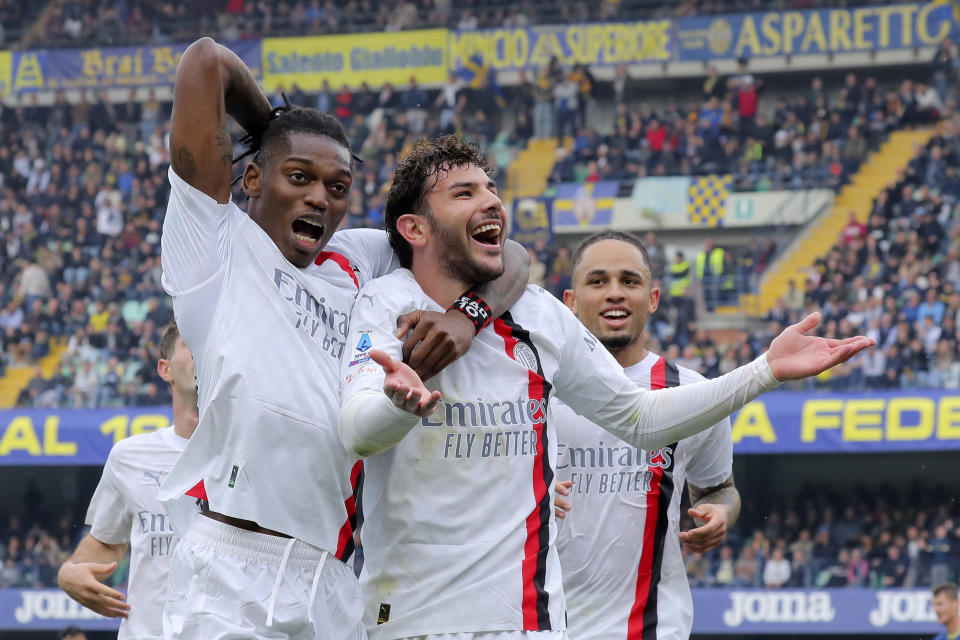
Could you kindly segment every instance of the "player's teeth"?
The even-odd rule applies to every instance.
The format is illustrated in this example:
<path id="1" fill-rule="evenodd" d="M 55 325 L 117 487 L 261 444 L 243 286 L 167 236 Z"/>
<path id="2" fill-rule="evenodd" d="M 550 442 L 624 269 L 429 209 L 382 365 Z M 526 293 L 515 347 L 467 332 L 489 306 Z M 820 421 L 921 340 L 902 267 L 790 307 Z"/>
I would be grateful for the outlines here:
<path id="1" fill-rule="evenodd" d="M 604 317 L 624 317 L 628 314 L 624 311 L 617 310 L 615 311 L 610 311 L 603 313 Z"/>
<path id="2" fill-rule="evenodd" d="M 489 224 L 481 226 L 472 233 L 473 237 L 474 236 L 478 235 L 487 231 L 493 230 L 500 231 L 500 226 L 495 224 Z"/>

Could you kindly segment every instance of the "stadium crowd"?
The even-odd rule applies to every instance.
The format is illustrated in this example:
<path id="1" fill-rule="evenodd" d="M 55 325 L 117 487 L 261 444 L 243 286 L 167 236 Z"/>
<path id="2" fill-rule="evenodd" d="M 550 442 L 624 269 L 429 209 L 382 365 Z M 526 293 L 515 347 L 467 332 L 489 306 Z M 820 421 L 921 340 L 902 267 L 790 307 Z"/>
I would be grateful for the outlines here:
<path id="1" fill-rule="evenodd" d="M 745 503 L 741 517 L 722 546 L 706 554 L 684 550 L 685 563 L 691 587 L 833 588 L 860 587 L 877 589 L 927 587 L 956 579 L 960 565 L 960 512 L 943 489 L 932 490 L 916 483 L 907 489 L 884 486 L 858 490 L 855 494 L 839 496 L 829 486 L 807 487 L 788 501 L 772 500 L 759 504 Z"/>
<path id="2" fill-rule="evenodd" d="M 93 41 L 103 45 L 117 45 L 190 41 L 199 33 L 207 33 L 227 41 L 274 36 L 315 35 L 431 28 L 456 28 L 462 30 L 485 28 L 520 27 L 539 24 L 561 24 L 665 18 L 764 10 L 834 8 L 835 4 L 822 0 L 780 0 L 772 3 L 759 0 L 684 0 L 674 3 L 662 3 L 649 0 L 573 0 L 559 4 L 539 0 L 511 1 L 445 0 L 352 0 L 343 4 L 324 0 L 202 0 L 188 4 L 170 1 L 152 2 L 145 0 L 69 0 L 56 3 L 28 37 L 27 43 L 48 46 L 75 46 Z M 847 0 L 847 7 L 872 4 L 866 0 Z"/>

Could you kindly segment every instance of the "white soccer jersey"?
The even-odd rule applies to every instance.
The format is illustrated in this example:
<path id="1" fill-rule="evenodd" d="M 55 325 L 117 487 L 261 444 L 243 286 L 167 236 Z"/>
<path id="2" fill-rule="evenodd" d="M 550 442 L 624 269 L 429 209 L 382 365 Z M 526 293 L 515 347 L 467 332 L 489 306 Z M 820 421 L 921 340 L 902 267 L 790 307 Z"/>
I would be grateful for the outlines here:
<path id="1" fill-rule="evenodd" d="M 443 398 L 434 414 L 416 421 L 408 414 L 397 414 L 396 424 L 416 425 L 394 446 L 366 459 L 362 495 L 364 559 L 361 581 L 366 601 L 365 620 L 371 640 L 463 632 L 565 630 L 563 589 L 555 545 L 556 529 L 552 505 L 558 441 L 545 409 L 551 392 L 629 438 L 644 442 L 662 441 L 679 424 L 691 425 L 690 403 L 670 402 L 674 392 L 648 394 L 626 378 L 614 359 L 561 303 L 538 287 L 530 287 L 510 311 L 476 336 L 469 352 L 426 383 L 429 389 L 442 391 Z M 389 403 L 382 391 L 384 372 L 368 358 L 370 349 L 382 349 L 399 359 L 401 346 L 394 334 L 396 317 L 416 308 L 440 310 L 404 268 L 365 286 L 353 309 L 349 347 L 344 359 L 344 391 L 341 433 L 348 442 L 359 425 L 370 424 L 360 413 Z M 711 398 L 710 421 L 734 408 L 729 399 L 737 394 L 741 404 L 775 382 L 762 359 L 715 387 L 699 390 L 702 398 Z M 672 425 L 656 439 L 635 433 L 643 415 L 653 424 Z"/>
<path id="2" fill-rule="evenodd" d="M 108 544 L 130 543 L 130 563 L 127 599 L 131 606 L 129 617 L 121 622 L 118 640 L 162 638 L 162 614 L 170 557 L 177 540 L 172 526 L 157 497 L 159 487 L 187 443 L 187 439 L 180 437 L 169 427 L 153 432 L 133 436 L 120 441 L 111 450 L 98 485 L 88 509 L 85 523 L 91 526 L 90 534 L 99 541 Z"/>
<path id="3" fill-rule="evenodd" d="M 681 493 L 686 479 L 701 487 L 717 486 L 732 472 L 732 445 L 729 419 L 678 443 L 648 453 L 630 446 L 558 401 L 551 403 L 549 416 L 557 430 L 559 446 L 557 481 L 571 480 L 571 511 L 559 522 L 557 543 L 568 607 L 569 635 L 577 640 L 688 640 L 691 630 L 693 605 L 678 541 Z M 644 388 L 655 390 L 701 381 L 704 377 L 650 352 L 644 360 L 623 370 L 629 378 Z"/>
<path id="4" fill-rule="evenodd" d="M 196 495 L 199 480 L 213 511 L 259 523 L 262 527 L 283 532 L 345 559 L 353 549 L 354 489 L 360 468 L 356 457 L 346 453 L 337 434 L 340 357 L 345 348 L 350 308 L 364 278 L 388 271 L 394 259 L 384 232 L 374 230 L 339 232 L 310 268 L 300 270 L 285 259 L 269 236 L 232 201 L 223 205 L 183 181 L 170 169 L 171 192 L 162 236 L 163 283 L 172 300 L 181 335 L 194 356 L 199 396 L 199 425 L 161 492 L 161 500 L 173 500 L 187 492 Z"/>

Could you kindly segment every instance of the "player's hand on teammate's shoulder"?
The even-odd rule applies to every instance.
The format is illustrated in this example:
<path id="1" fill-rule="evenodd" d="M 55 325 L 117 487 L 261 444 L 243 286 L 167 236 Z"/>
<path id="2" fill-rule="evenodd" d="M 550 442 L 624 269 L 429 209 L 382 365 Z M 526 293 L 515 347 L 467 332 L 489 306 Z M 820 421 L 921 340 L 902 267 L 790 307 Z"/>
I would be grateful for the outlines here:
<path id="1" fill-rule="evenodd" d="M 397 337 L 403 339 L 403 359 L 417 374 L 422 381 L 428 380 L 439 373 L 448 365 L 468 352 L 476 332 L 474 325 L 461 312 L 453 311 L 444 313 L 418 310 L 398 317 Z"/>
<path id="2" fill-rule="evenodd" d="M 559 481 L 556 483 L 555 496 L 555 511 L 557 519 L 564 519 L 567 512 L 571 511 L 572 507 L 569 501 L 560 496 L 569 496 L 571 492 L 572 481 L 568 480 L 566 481 Z"/>
<path id="3" fill-rule="evenodd" d="M 392 358 L 385 352 L 378 350 L 373 350 L 369 356 L 384 369 L 386 376 L 384 383 L 384 392 L 392 401 L 394 405 L 408 412 L 422 417 L 431 414 L 442 396 L 438 390 L 432 392 L 426 388 L 417 373 L 407 365 Z"/>
<path id="4" fill-rule="evenodd" d="M 849 359 L 861 351 L 876 344 L 874 339 L 858 336 L 842 339 L 829 339 L 806 335 L 820 324 L 821 317 L 819 313 L 814 313 L 807 316 L 799 322 L 786 328 L 782 333 L 773 340 L 767 353 L 767 361 L 773 375 L 779 381 L 799 379 L 818 374 Z"/>
<path id="5" fill-rule="evenodd" d="M 704 503 L 687 511 L 692 518 L 703 523 L 699 526 L 688 531 L 679 533 L 679 539 L 691 551 L 705 553 L 717 547 L 725 540 L 727 531 L 725 507 L 717 504 Z"/>
<path id="6" fill-rule="evenodd" d="M 114 618 L 127 618 L 131 607 L 126 601 L 126 596 L 102 583 L 99 578 L 105 579 L 115 571 L 118 563 L 114 562 L 108 564 L 67 562 L 62 565 L 58 575 L 58 582 L 60 587 L 73 599 L 85 607 L 103 616 Z"/>

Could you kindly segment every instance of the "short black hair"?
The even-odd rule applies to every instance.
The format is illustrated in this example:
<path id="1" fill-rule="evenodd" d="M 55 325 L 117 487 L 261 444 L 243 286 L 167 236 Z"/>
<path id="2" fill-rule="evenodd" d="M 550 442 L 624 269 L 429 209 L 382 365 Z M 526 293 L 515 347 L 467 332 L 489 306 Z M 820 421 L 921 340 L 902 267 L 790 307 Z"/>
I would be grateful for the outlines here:
<path id="1" fill-rule="evenodd" d="M 582 260 L 585 250 L 598 242 L 606 240 L 617 240 L 631 245 L 639 250 L 647 267 L 651 274 L 651 278 L 658 277 L 653 272 L 652 264 L 646 247 L 637 235 L 632 233 L 620 231 L 604 231 L 591 235 L 578 244 L 573 253 L 571 263 L 571 273 L 575 272 L 580 261 Z"/>
<path id="2" fill-rule="evenodd" d="M 72 626 L 65 629 L 58 634 L 58 638 L 63 639 L 67 639 L 72 638 L 79 635 L 85 635 L 84 631 L 77 627 Z"/>
<path id="3" fill-rule="evenodd" d="M 275 110 L 276 114 L 267 124 L 265 128 L 248 143 L 251 148 L 255 148 L 253 162 L 262 167 L 265 159 L 280 145 L 287 143 L 287 135 L 298 133 L 327 137 L 346 148 L 352 154 L 351 145 L 342 123 L 337 118 L 313 108 L 293 106 L 288 108 Z"/>
<path id="4" fill-rule="evenodd" d="M 496 173 L 476 143 L 456 135 L 445 135 L 432 140 L 421 140 L 401 159 L 394 173 L 392 184 L 387 195 L 384 214 L 386 229 L 390 244 L 397 256 L 402 267 L 409 268 L 412 263 L 412 250 L 409 244 L 397 230 L 397 218 L 409 213 L 420 215 L 427 213 L 423 207 L 426 194 L 439 182 L 442 174 L 454 168 L 473 165 L 480 167 L 491 177 Z"/>
<path id="5" fill-rule="evenodd" d="M 158 350 L 160 359 L 169 360 L 172 358 L 176 347 L 176 343 L 180 335 L 175 319 L 162 328 L 160 337 Z"/>

